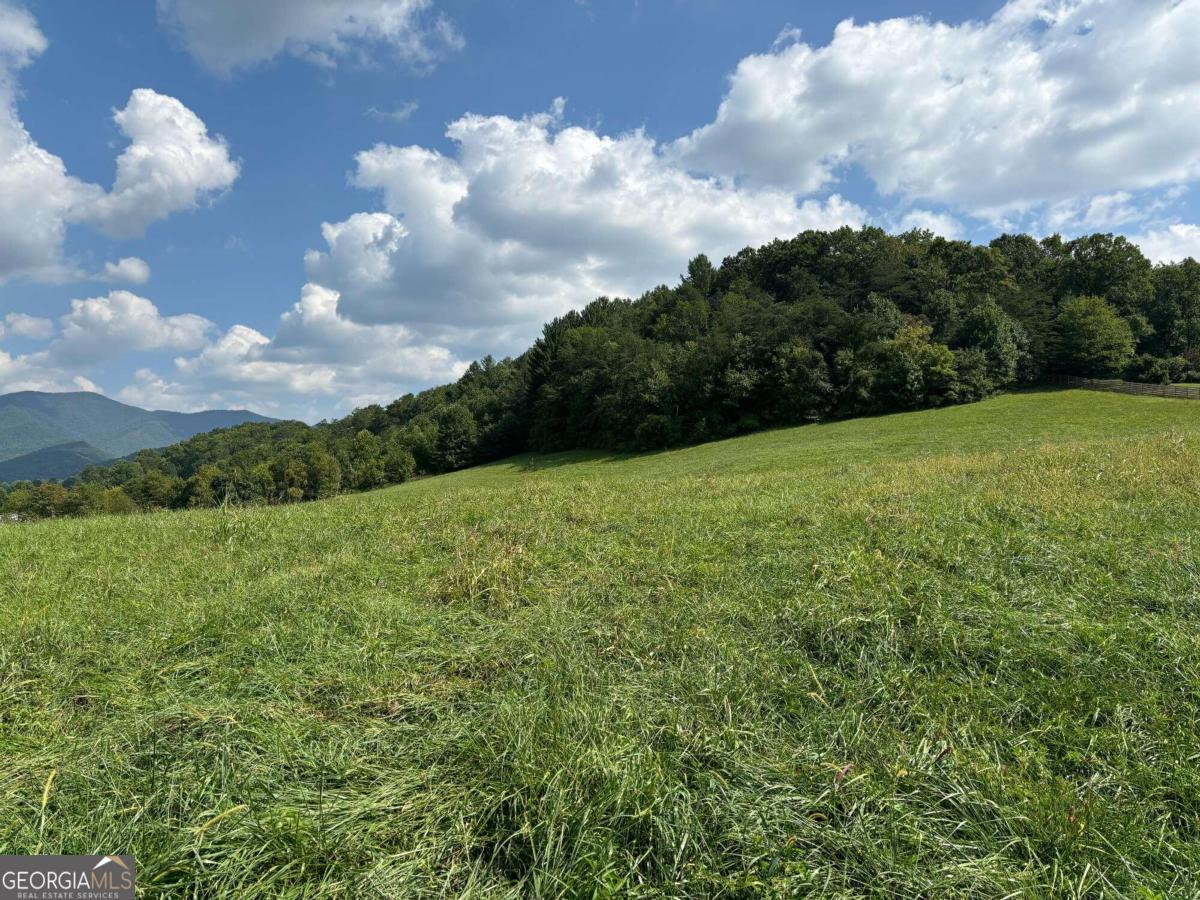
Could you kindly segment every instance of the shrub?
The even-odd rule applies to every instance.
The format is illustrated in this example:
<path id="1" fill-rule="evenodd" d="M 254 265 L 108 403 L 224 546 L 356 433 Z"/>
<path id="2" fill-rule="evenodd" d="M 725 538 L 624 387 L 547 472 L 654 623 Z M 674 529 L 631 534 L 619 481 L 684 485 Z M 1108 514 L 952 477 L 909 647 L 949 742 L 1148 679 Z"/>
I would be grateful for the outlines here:
<path id="1" fill-rule="evenodd" d="M 1183 357 L 1157 357 L 1150 354 L 1142 354 L 1134 359 L 1127 368 L 1125 377 L 1131 381 L 1155 384 L 1170 384 L 1186 380 L 1187 362 Z"/>

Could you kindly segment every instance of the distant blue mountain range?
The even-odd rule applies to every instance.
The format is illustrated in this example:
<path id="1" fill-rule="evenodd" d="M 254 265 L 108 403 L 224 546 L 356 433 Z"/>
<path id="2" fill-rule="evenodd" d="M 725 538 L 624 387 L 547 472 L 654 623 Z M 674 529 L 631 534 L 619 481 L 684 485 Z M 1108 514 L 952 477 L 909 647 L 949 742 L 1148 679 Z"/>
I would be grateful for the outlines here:
<path id="1" fill-rule="evenodd" d="M 54 393 L 20 392 L 0 396 L 0 482 L 63 479 L 78 473 L 89 464 L 127 456 L 139 450 L 166 446 L 211 430 L 249 422 L 268 422 L 272 419 L 244 410 L 219 410 L 188 413 L 143 410 L 91 392 Z"/>

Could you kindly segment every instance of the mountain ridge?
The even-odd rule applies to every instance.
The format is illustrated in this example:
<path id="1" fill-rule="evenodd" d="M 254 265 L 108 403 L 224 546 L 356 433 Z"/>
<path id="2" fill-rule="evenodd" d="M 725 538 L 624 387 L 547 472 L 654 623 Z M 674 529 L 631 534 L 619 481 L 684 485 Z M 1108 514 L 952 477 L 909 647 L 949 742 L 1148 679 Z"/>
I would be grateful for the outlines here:
<path id="1" fill-rule="evenodd" d="M 86 466 L 110 462 L 111 458 L 104 452 L 83 441 L 76 441 L 44 448 L 0 462 L 0 484 L 27 481 L 50 481 L 68 478 L 82 471 Z"/>
<path id="2" fill-rule="evenodd" d="M 22 391 L 0 395 L 0 463 L 15 460 L 38 467 L 52 458 L 51 468 L 61 470 L 67 453 L 80 451 L 76 444 L 88 445 L 82 455 L 92 462 L 123 457 L 142 450 L 167 446 L 205 432 L 248 422 L 269 422 L 274 420 L 248 410 L 208 410 L 190 413 L 145 409 L 120 402 L 94 392 L 61 392 Z M 77 469 L 53 476 L 59 478 L 68 477 L 83 468 Z M 48 450 L 55 452 L 39 461 L 36 456 Z"/>

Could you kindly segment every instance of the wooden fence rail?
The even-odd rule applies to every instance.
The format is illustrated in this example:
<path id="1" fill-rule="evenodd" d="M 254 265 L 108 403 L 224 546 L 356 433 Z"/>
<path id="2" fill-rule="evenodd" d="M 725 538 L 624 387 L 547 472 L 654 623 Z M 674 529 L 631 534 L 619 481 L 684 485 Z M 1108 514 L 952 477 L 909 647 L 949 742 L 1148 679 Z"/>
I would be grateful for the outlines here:
<path id="1" fill-rule="evenodd" d="M 1149 384 L 1110 379 L 1095 379 L 1072 376 L 1057 376 L 1055 383 L 1070 387 L 1129 394 L 1146 395 L 1172 398 L 1200 400 L 1200 387 L 1183 387 L 1175 385 Z"/>

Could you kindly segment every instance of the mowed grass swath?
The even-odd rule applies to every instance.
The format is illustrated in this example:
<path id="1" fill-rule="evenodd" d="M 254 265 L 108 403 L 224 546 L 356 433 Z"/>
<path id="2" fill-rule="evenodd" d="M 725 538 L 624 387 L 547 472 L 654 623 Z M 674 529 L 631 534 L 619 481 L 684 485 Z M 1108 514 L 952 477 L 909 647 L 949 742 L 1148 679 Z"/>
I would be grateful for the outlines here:
<path id="1" fill-rule="evenodd" d="M 8 853 L 135 852 L 145 893 L 247 896 L 1195 896 L 1200 888 L 1200 403 L 1082 392 L 1010 394 L 975 405 L 778 431 L 651 456 L 534 456 L 361 495 L 300 506 L 48 522 L 0 530 L 5 625 L 0 635 L 0 849 Z"/>

